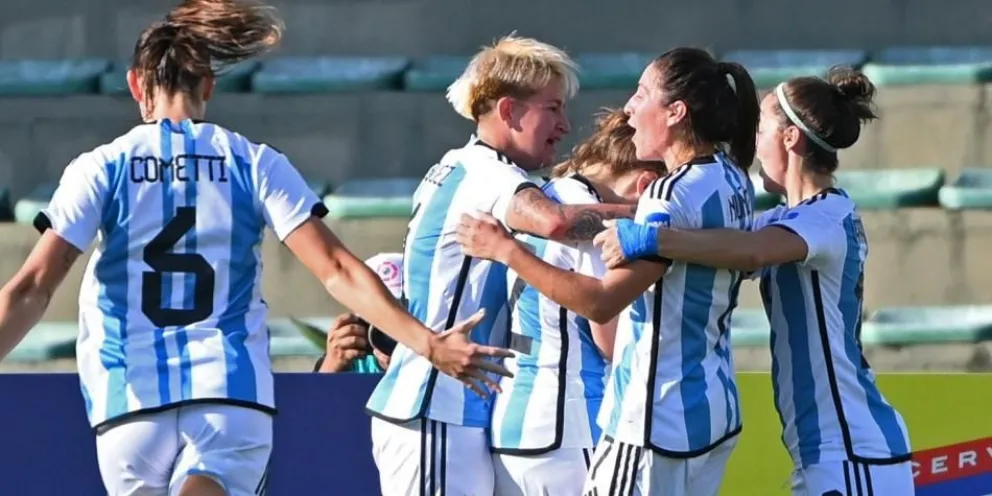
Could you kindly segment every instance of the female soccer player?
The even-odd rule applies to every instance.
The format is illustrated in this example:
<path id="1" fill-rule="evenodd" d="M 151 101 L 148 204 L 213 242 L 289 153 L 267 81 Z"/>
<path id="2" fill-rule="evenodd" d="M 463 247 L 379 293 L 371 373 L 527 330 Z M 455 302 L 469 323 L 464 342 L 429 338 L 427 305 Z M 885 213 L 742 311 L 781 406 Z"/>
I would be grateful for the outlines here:
<path id="1" fill-rule="evenodd" d="M 528 177 L 526 171 L 552 165 L 557 142 L 570 130 L 564 107 L 579 87 L 575 64 L 564 51 L 536 40 L 509 35 L 479 52 L 446 94 L 456 112 L 476 123 L 477 134 L 464 147 L 452 150 L 427 172 L 414 196 L 414 211 L 405 240 L 404 257 L 404 290 L 411 312 L 429 327 L 442 332 L 457 319 L 485 308 L 486 318 L 471 334 L 476 343 L 502 342 L 506 331 L 505 313 L 507 294 L 505 266 L 464 256 L 454 238 L 461 214 L 479 211 L 489 213 L 510 229 L 552 239 L 590 240 L 603 228 L 602 219 L 633 215 L 633 205 L 562 205 L 548 198 Z M 398 345 L 387 370 L 366 406 L 372 419 L 373 449 L 384 495 L 435 494 L 493 494 L 494 474 L 487 433 L 491 415 L 492 400 L 474 395 L 460 383 L 437 375 L 428 362 Z"/>
<path id="2" fill-rule="evenodd" d="M 594 422 L 604 395 L 605 377 L 613 350 L 616 322 L 600 325 L 569 311 L 550 300 L 510 271 L 506 282 L 510 289 L 511 331 L 510 346 L 520 354 L 507 364 L 515 379 L 500 382 L 501 393 L 496 396 L 490 432 L 495 472 L 495 493 L 500 496 L 551 494 L 581 494 L 593 447 L 602 434 Z M 662 161 L 637 161 L 626 114 L 620 109 L 603 113 L 593 135 L 575 148 L 571 158 L 553 169 L 553 179 L 543 187 L 545 193 L 557 201 L 568 204 L 634 203 L 649 184 L 665 172 Z M 606 270 L 590 243 L 566 244 L 521 234 L 518 239 L 548 264 L 601 279 Z"/>
<path id="3" fill-rule="evenodd" d="M 260 489 L 272 445 L 273 382 L 266 329 L 266 306 L 260 295 L 260 242 L 268 225 L 338 300 L 428 359 L 438 369 L 476 386 L 486 371 L 505 373 L 503 368 L 482 359 L 510 352 L 469 343 L 467 333 L 482 316 L 467 321 L 438 336 L 404 311 L 372 271 L 346 249 L 320 219 L 326 210 L 282 153 L 200 119 L 213 90 L 215 71 L 263 52 L 279 42 L 282 23 L 262 4 L 233 0 L 188 0 L 144 31 L 137 42 L 127 82 L 145 122 L 109 144 L 78 156 L 66 169 L 50 205 L 34 222 L 44 234 L 18 273 L 0 291 L 0 358 L 6 355 L 41 318 L 51 296 L 77 258 L 98 237 L 99 242 L 87 268 L 80 296 L 79 372 L 89 420 L 97 432 L 97 450 L 102 478 L 110 495 L 251 495 Z"/>
<path id="4" fill-rule="evenodd" d="M 690 263 L 741 270 L 761 270 L 761 295 L 771 327 L 772 373 L 777 408 L 783 427 L 783 441 L 795 462 L 794 495 L 869 494 L 913 495 L 914 491 L 907 430 L 901 416 L 882 396 L 860 346 L 864 268 L 868 251 L 863 225 L 851 199 L 842 191 L 833 187 L 833 174 L 838 168 L 837 150 L 853 146 L 860 134 L 862 123 L 876 118 L 872 109 L 873 85 L 864 75 L 847 68 L 835 68 L 825 80 L 814 77 L 794 78 L 779 86 L 763 100 L 757 148 L 766 189 L 784 194 L 788 202 L 757 217 L 754 233 L 725 230 L 689 231 L 622 224 L 598 240 L 604 247 L 604 257 L 612 266 L 651 253 Z"/>
<path id="5" fill-rule="evenodd" d="M 465 215 L 458 236 L 467 253 L 504 262 L 544 296 L 595 322 L 606 323 L 630 304 L 619 320 L 611 375 L 598 420 L 605 433 L 597 447 L 584 494 L 715 495 L 741 423 L 733 366 L 726 334 L 728 318 L 736 303 L 739 271 L 716 270 L 655 257 L 609 271 L 601 280 L 557 268 L 541 261 L 486 218 L 480 221 Z M 626 107 L 639 160 L 664 160 L 672 172 L 653 183 L 641 197 L 636 213 L 636 222 L 698 228 L 750 228 L 754 192 L 745 169 L 753 161 L 759 108 L 753 81 L 741 65 L 717 62 L 702 49 L 677 48 L 663 54 L 645 69 L 636 91 Z"/>

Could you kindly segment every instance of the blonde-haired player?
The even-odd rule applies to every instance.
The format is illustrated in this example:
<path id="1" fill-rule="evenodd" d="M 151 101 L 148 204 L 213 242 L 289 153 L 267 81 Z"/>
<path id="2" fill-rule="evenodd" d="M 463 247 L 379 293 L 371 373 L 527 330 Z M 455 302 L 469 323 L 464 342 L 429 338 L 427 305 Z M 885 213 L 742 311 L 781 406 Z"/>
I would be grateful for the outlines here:
<path id="1" fill-rule="evenodd" d="M 633 216 L 633 205 L 567 206 L 551 200 L 529 179 L 526 172 L 552 164 L 557 142 L 570 131 L 564 105 L 578 90 L 577 66 L 564 51 L 536 40 L 510 35 L 479 51 L 446 95 L 457 112 L 477 124 L 477 132 L 465 146 L 450 151 L 428 171 L 415 194 L 413 212 L 404 246 L 404 290 L 410 312 L 434 331 L 443 332 L 461 317 L 486 309 L 486 317 L 470 336 L 479 345 L 505 340 L 506 318 L 507 287 L 505 266 L 463 255 L 454 235 L 462 214 L 488 213 L 510 229 L 556 240 L 589 240 L 602 229 L 603 219 Z M 372 420 L 373 451 L 384 496 L 422 494 L 493 495 L 494 477 L 486 430 L 490 423 L 491 400 L 473 394 L 468 388 L 439 374 L 402 344 L 396 348 L 387 371 L 367 404 Z"/>

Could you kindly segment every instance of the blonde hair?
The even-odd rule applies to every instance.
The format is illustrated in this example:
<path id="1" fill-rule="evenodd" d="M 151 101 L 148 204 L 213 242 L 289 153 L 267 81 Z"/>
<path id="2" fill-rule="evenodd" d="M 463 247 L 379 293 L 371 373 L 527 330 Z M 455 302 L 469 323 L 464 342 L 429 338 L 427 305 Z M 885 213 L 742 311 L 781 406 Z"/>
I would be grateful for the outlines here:
<path id="1" fill-rule="evenodd" d="M 480 116 L 491 110 L 494 101 L 503 97 L 527 98 L 553 82 L 559 82 L 567 99 L 574 97 L 578 90 L 578 65 L 561 49 L 531 38 L 519 37 L 512 33 L 487 47 L 474 56 L 461 76 L 448 87 L 446 97 L 459 115 L 476 122 Z"/>

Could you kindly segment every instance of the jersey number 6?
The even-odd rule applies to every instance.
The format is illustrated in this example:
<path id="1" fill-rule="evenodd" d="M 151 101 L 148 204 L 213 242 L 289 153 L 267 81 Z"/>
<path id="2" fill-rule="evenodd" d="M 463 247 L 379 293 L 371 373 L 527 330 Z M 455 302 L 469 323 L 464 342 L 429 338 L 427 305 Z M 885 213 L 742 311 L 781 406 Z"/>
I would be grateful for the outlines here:
<path id="1" fill-rule="evenodd" d="M 154 270 L 143 273 L 141 295 L 143 312 L 153 324 L 159 327 L 184 326 L 207 319 L 213 312 L 213 297 L 215 285 L 215 272 L 208 262 L 203 256 L 193 253 L 174 253 L 169 250 L 187 233 L 195 227 L 196 219 L 196 207 L 179 207 L 175 217 L 164 226 L 161 232 L 152 239 L 144 249 L 144 262 Z M 163 308 L 167 302 L 163 302 L 163 274 L 192 274 L 194 278 L 193 308 Z"/>

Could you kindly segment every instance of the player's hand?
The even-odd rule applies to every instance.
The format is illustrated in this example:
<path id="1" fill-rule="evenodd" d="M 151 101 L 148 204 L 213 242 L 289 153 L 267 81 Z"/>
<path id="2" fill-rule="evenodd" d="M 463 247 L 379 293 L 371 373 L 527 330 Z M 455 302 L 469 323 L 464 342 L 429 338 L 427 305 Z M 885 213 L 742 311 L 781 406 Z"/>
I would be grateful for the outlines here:
<path id="1" fill-rule="evenodd" d="M 326 356 L 319 371 L 329 373 L 349 371 L 354 360 L 362 358 L 367 355 L 368 345 L 366 336 L 368 332 L 367 325 L 354 314 L 346 313 L 335 318 L 328 331 L 326 345 Z"/>
<path id="2" fill-rule="evenodd" d="M 462 247 L 462 252 L 468 256 L 505 263 L 506 257 L 510 251 L 513 240 L 507 232 L 493 216 L 485 213 L 479 212 L 476 217 L 462 213 L 460 224 L 457 228 L 457 240 Z"/>
<path id="3" fill-rule="evenodd" d="M 435 368 L 444 373 L 459 380 L 482 397 L 487 397 L 487 390 L 500 391 L 499 385 L 489 373 L 512 378 L 512 374 L 495 360 L 515 356 L 511 351 L 502 348 L 480 345 L 469 340 L 469 332 L 485 317 L 485 311 L 481 310 L 470 318 L 435 336 L 432 343 L 428 358 Z"/>
<path id="4" fill-rule="evenodd" d="M 611 269 L 623 265 L 628 261 L 625 258 L 619 242 L 615 220 L 605 220 L 604 223 L 606 230 L 602 231 L 596 235 L 593 241 L 594 245 L 601 250 L 601 257 L 606 266 Z"/>
<path id="5" fill-rule="evenodd" d="M 601 257 L 605 265 L 610 269 L 618 267 L 645 256 L 658 255 L 658 226 L 638 224 L 628 219 L 604 220 L 605 230 L 596 235 L 593 241 L 594 245 L 601 249 Z"/>

